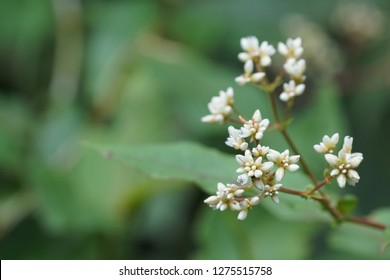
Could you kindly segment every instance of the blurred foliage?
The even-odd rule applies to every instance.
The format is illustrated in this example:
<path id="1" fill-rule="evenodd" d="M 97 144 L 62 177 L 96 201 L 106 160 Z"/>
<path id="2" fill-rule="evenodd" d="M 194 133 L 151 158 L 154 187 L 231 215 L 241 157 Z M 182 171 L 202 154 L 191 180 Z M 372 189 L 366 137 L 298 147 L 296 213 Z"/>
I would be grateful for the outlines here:
<path id="1" fill-rule="evenodd" d="M 265 95 L 251 87 L 237 87 L 232 79 L 242 71 L 237 59 L 240 38 L 251 34 L 275 44 L 289 36 L 302 36 L 308 65 L 307 92 L 300 98 L 289 129 L 303 155 L 319 177 L 324 166 L 323 158 L 313 153 L 312 147 L 325 134 L 340 133 L 354 136 L 354 150 L 362 152 L 366 158 L 359 169 L 361 180 L 356 187 L 339 190 L 335 184 L 325 187 L 335 196 L 353 193 L 359 200 L 346 196 L 339 201 L 339 206 L 358 215 L 369 215 L 390 226 L 390 183 L 389 170 L 390 72 L 389 0 L 355 1 L 342 21 L 335 13 L 345 1 L 203 0 L 110 1 L 96 0 L 21 0 L 17 1 L 0 1 L 0 146 L 0 258 L 8 259 L 253 259 L 388 259 L 390 237 L 376 230 L 349 224 L 333 227 L 327 216 L 316 203 L 281 194 L 281 205 L 267 204 L 255 208 L 244 222 L 237 222 L 235 214 L 211 211 L 202 201 L 222 177 L 230 180 L 234 173 L 234 158 L 225 155 L 232 152 L 225 145 L 226 127 L 201 124 L 200 118 L 207 113 L 207 102 L 222 89 L 234 86 L 238 106 L 247 116 L 260 107 L 263 116 L 272 117 Z M 271 131 L 263 140 L 280 149 L 287 147 L 279 135 Z M 288 180 L 298 189 L 307 187 L 308 181 L 300 173 Z M 194 168 L 206 177 L 181 172 L 187 168 Z M 95 143 L 104 156 L 82 143 Z M 294 35 L 286 22 L 297 22 Z M 321 60 L 310 59 L 323 53 L 330 57 Z M 359 12 L 368 6 L 367 12 L 359 19 Z M 211 170 L 204 164 L 214 164 Z"/>

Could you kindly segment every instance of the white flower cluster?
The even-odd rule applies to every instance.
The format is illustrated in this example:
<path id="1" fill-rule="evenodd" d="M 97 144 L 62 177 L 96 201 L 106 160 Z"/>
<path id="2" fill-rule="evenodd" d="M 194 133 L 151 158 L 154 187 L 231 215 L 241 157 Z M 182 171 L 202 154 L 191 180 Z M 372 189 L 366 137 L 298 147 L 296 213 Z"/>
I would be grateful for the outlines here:
<path id="1" fill-rule="evenodd" d="M 283 91 L 279 98 L 283 101 L 286 102 L 295 97 L 300 95 L 304 92 L 305 88 L 305 84 L 302 84 L 306 78 L 304 74 L 306 69 L 306 61 L 300 57 L 303 55 L 302 39 L 299 37 L 295 39 L 288 38 L 285 44 L 281 42 L 278 43 L 278 49 L 279 53 L 283 55 L 287 59 L 283 66 L 285 71 L 290 77 L 290 81 L 283 84 Z"/>
<path id="2" fill-rule="evenodd" d="M 345 187 L 346 183 L 353 186 L 360 181 L 360 177 L 358 173 L 354 170 L 359 166 L 363 159 L 362 153 L 352 153 L 352 148 L 353 138 L 349 136 L 345 136 L 343 146 L 338 153 L 338 156 L 333 154 L 336 144 L 338 143 L 339 137 L 338 132 L 331 137 L 327 135 L 324 136 L 322 142 L 319 144 L 314 145 L 314 149 L 319 153 L 325 154 L 325 158 L 328 164 L 332 169 L 329 176 L 337 177 L 337 182 L 340 187 L 343 188 Z"/>
<path id="3" fill-rule="evenodd" d="M 279 182 L 283 179 L 286 170 L 292 172 L 299 169 L 298 162 L 300 155 L 290 156 L 288 149 L 281 153 L 266 146 L 262 146 L 259 142 L 263 137 L 266 130 L 269 124 L 269 120 L 262 118 L 260 110 L 256 110 L 250 120 L 246 120 L 240 116 L 242 126 L 238 129 L 232 126 L 228 127 L 229 136 L 225 143 L 229 146 L 237 150 L 243 151 L 243 154 L 236 155 L 236 160 L 240 167 L 235 171 L 240 174 L 237 179 L 237 184 L 226 185 L 219 183 L 216 195 L 208 197 L 204 202 L 210 205 L 210 207 L 223 211 L 229 209 L 239 212 L 238 217 L 239 221 L 245 219 L 249 210 L 254 206 L 258 204 L 262 198 L 269 196 L 277 203 L 279 202 L 278 191 L 283 185 Z M 245 198 L 241 197 L 247 189 L 257 189 L 257 195 Z M 256 145 L 250 149 L 251 144 Z M 272 168 L 276 169 L 272 172 Z"/>
<path id="4" fill-rule="evenodd" d="M 287 171 L 293 172 L 299 169 L 298 163 L 300 155 L 289 155 L 289 149 L 282 152 L 274 150 L 260 144 L 266 130 L 270 123 L 268 119 L 263 119 L 260 110 L 256 110 L 250 119 L 246 119 L 240 115 L 238 116 L 241 127 L 228 126 L 229 135 L 225 143 L 234 149 L 243 152 L 235 156 L 239 167 L 235 172 L 239 173 L 236 184 L 218 184 L 216 195 L 211 196 L 204 201 L 211 207 L 223 211 L 227 209 L 239 211 L 238 220 L 246 219 L 248 211 L 266 197 L 271 197 L 274 202 L 279 203 L 278 193 L 282 186 L 281 182 Z M 260 43 L 256 37 L 250 36 L 241 39 L 240 43 L 243 50 L 237 57 L 244 63 L 244 73 L 234 79 L 238 84 L 243 85 L 247 83 L 260 84 L 267 83 L 266 78 L 265 67 L 270 66 L 272 62 L 271 56 L 277 51 L 267 41 Z M 283 70 L 290 76 L 290 81 L 284 85 L 284 91 L 280 96 L 280 100 L 287 101 L 303 93 L 305 87 L 303 83 L 304 79 L 305 61 L 300 58 L 303 52 L 300 38 L 295 39 L 288 39 L 286 43 L 279 43 L 278 50 L 286 59 Z M 211 114 L 202 118 L 202 122 L 219 123 L 231 120 L 231 114 L 234 110 L 233 89 L 229 87 L 226 92 L 222 90 L 219 96 L 213 97 L 208 107 Z M 256 191 L 256 195 L 244 197 L 245 191 L 251 189 Z"/>
<path id="5" fill-rule="evenodd" d="M 228 126 L 228 136 L 224 144 L 238 151 L 235 158 L 239 166 L 236 170 L 238 174 L 236 182 L 232 184 L 218 183 L 216 194 L 207 198 L 203 201 L 213 209 L 224 211 L 228 209 L 239 212 L 238 219 L 243 220 L 247 217 L 248 211 L 268 196 L 276 203 L 279 203 L 279 192 L 285 192 L 306 197 L 310 196 L 312 192 L 293 192 L 287 188 L 283 188 L 282 181 L 287 172 L 296 172 L 299 168 L 298 163 L 301 155 L 291 155 L 288 149 L 280 152 L 262 144 L 262 140 L 270 124 L 269 119 L 263 118 L 259 109 L 255 111 L 250 119 L 245 119 L 234 106 L 234 90 L 230 87 L 225 91 L 220 91 L 219 95 L 212 98 L 208 105 L 210 113 L 202 118 L 202 122 L 213 123 L 222 123 L 226 122 L 239 123 L 241 127 Z M 300 37 L 293 39 L 289 38 L 285 43 L 279 42 L 277 50 L 285 59 L 283 67 L 276 78 L 270 82 L 264 69 L 272 64 L 272 57 L 276 52 L 275 48 L 266 41 L 260 43 L 255 36 L 241 38 L 241 46 L 243 50 L 237 57 L 244 63 L 244 73 L 234 79 L 240 86 L 251 82 L 262 88 L 271 95 L 281 86 L 281 81 L 284 76 L 288 77 L 287 82 L 283 84 L 283 91 L 278 98 L 288 103 L 286 107 L 291 108 L 295 97 L 301 95 L 305 89 L 305 78 L 306 62 L 302 58 L 303 52 L 302 41 Z M 313 189 L 313 193 L 320 188 L 331 178 L 335 177 L 339 186 L 343 189 L 346 184 L 355 185 L 360 179 L 359 175 L 355 170 L 363 160 L 363 155 L 359 153 L 352 153 L 352 137 L 346 136 L 342 147 L 337 156 L 333 154 L 340 136 L 336 133 L 330 137 L 326 134 L 320 143 L 314 146 L 315 151 L 324 155 L 328 165 L 329 175 Z M 273 127 L 287 133 L 284 129 L 284 122 L 279 121 L 276 106 L 272 106 L 276 121 Z M 303 169 L 313 182 L 317 183 L 304 161 L 301 158 Z M 296 151 L 294 144 L 289 144 Z"/>
<path id="6" fill-rule="evenodd" d="M 265 67 L 269 66 L 273 63 L 271 58 L 276 52 L 275 48 L 266 41 L 265 41 L 260 44 L 257 38 L 253 36 L 249 36 L 241 39 L 241 45 L 243 52 L 239 53 L 238 57 L 240 61 L 244 62 L 244 73 L 234 79 L 238 84 L 243 85 L 249 83 L 262 84 L 266 78 Z M 295 39 L 289 38 L 286 43 L 278 42 L 278 52 L 287 59 L 283 66 L 285 72 L 289 75 L 290 81 L 283 85 L 283 91 L 280 96 L 281 101 L 286 102 L 303 93 L 305 89 L 305 85 L 303 83 L 305 79 L 306 62 L 301 57 L 303 53 L 302 41 L 299 37 Z"/>
<path id="7" fill-rule="evenodd" d="M 230 115 L 232 111 L 232 107 L 234 104 L 234 92 L 233 90 L 230 86 L 226 91 L 222 91 L 222 89 L 219 93 L 219 96 L 214 96 L 208 104 L 208 108 L 211 114 L 202 117 L 202 122 L 211 123 L 222 123 L 227 120 Z"/>

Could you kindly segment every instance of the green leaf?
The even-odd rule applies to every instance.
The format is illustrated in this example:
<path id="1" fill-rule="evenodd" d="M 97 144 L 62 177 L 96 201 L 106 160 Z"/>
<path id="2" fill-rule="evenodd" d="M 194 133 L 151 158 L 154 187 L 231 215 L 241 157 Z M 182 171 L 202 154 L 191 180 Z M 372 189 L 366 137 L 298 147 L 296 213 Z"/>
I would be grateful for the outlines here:
<path id="1" fill-rule="evenodd" d="M 375 210 L 372 215 L 371 215 L 373 219 L 379 222 L 384 224 L 388 227 L 390 228 L 390 209 L 389 207 L 387 208 L 383 208 Z"/>
<path id="2" fill-rule="evenodd" d="M 358 203 L 358 198 L 354 195 L 350 194 L 346 194 L 348 195 L 345 195 L 340 198 L 337 203 L 337 207 L 342 213 L 347 214 L 351 213 L 356 207 Z"/>
<path id="3" fill-rule="evenodd" d="M 198 184 L 202 189 L 208 193 L 214 193 L 218 182 L 226 183 L 236 181 L 236 175 L 235 170 L 237 167 L 233 156 L 226 155 L 214 149 L 203 146 L 199 144 L 188 142 L 179 142 L 175 143 L 142 145 L 136 145 L 127 147 L 119 146 L 109 146 L 87 143 L 86 146 L 98 150 L 104 157 L 116 160 L 132 167 L 148 176 L 158 179 L 174 179 L 192 182 Z"/>
<path id="4" fill-rule="evenodd" d="M 309 244 L 315 225 L 307 223 L 283 222 L 275 218 L 260 207 L 256 207 L 250 211 L 246 220 L 242 221 L 236 221 L 237 212 L 233 213 L 230 211 L 223 212 L 204 209 L 199 221 L 196 225 L 195 229 L 197 229 L 195 233 L 199 244 L 199 251 L 195 254 L 194 258 L 199 259 L 302 259 L 307 258 L 310 252 L 310 248 Z"/>
<path id="5" fill-rule="evenodd" d="M 330 245 L 336 249 L 346 252 L 351 253 L 358 259 L 390 259 L 390 250 L 383 251 L 384 237 L 383 231 L 358 224 L 344 223 L 339 226 L 330 236 L 329 241 Z"/>

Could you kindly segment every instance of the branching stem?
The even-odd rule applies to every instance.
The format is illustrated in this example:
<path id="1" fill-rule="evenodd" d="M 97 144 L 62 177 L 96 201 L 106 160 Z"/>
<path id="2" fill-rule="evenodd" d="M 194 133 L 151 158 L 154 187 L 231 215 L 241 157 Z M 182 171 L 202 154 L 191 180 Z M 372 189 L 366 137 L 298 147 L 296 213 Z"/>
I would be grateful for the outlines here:
<path id="1" fill-rule="evenodd" d="M 276 81 L 272 84 L 268 84 L 266 87 L 262 88 L 267 92 L 271 105 L 274 121 L 273 127 L 279 130 L 295 155 L 301 155 L 300 162 L 303 170 L 315 187 L 310 191 L 299 191 L 286 188 L 280 188 L 279 191 L 285 193 L 302 197 L 308 199 L 312 199 L 318 201 L 330 214 L 336 222 L 340 223 L 345 221 L 367 226 L 384 231 L 387 227 L 384 225 L 363 217 L 358 217 L 346 215 L 339 210 L 332 202 L 331 198 L 320 189 L 332 180 L 332 177 L 327 177 L 320 182 L 318 182 L 312 171 L 302 156 L 297 147 L 292 140 L 286 129 L 286 124 L 280 121 L 278 110 L 274 95 L 274 91 L 277 86 L 278 81 Z M 318 190 L 318 195 L 313 195 L 317 192 Z"/>

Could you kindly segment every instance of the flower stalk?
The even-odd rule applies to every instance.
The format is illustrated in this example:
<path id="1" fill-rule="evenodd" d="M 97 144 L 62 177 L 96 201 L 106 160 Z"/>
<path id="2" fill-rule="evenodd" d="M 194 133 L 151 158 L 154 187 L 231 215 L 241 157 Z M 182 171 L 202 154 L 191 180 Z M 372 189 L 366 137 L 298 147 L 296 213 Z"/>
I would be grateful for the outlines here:
<path id="1" fill-rule="evenodd" d="M 325 171 L 326 177 L 319 182 L 308 164 L 302 156 L 297 146 L 288 132 L 287 127 L 291 121 L 290 114 L 296 98 L 304 93 L 305 87 L 305 79 L 306 61 L 301 58 L 303 51 L 301 38 L 288 39 L 286 43 L 279 42 L 277 50 L 286 60 L 272 83 L 266 73 L 266 67 L 272 66 L 272 57 L 277 51 L 266 41 L 260 43 L 256 37 L 250 36 L 241 39 L 240 43 L 243 50 L 237 57 L 244 63 L 243 73 L 234 80 L 240 85 L 253 84 L 268 95 L 274 121 L 273 123 L 263 117 L 259 109 L 254 112 L 252 118 L 245 118 L 234 105 L 234 89 L 230 87 L 225 91 L 220 91 L 219 96 L 213 97 L 208 105 L 211 114 L 202 118 L 202 122 L 215 123 L 225 123 L 230 122 L 241 127 L 228 126 L 229 136 L 225 143 L 240 153 L 236 155 L 236 160 L 239 166 L 236 171 L 238 175 L 236 184 L 228 184 L 218 183 L 216 195 L 211 196 L 204 201 L 212 208 L 222 211 L 228 209 L 239 212 L 237 219 L 244 220 L 247 216 L 249 211 L 264 199 L 271 198 L 275 203 L 279 203 L 279 193 L 283 193 L 317 201 L 333 218 L 337 223 L 348 222 L 359 224 L 381 230 L 385 230 L 386 226 L 366 218 L 347 215 L 341 211 L 322 188 L 335 180 L 341 189 L 348 185 L 355 185 L 360 179 L 359 175 L 355 169 L 359 166 L 363 159 L 363 155 L 352 151 L 353 137 L 346 136 L 342 147 L 337 155 L 333 154 L 339 139 L 338 132 L 331 136 L 325 135 L 321 143 L 314 145 L 314 150 L 323 155 L 327 164 Z M 294 190 L 283 185 L 283 179 L 290 172 L 296 172 L 301 168 L 313 185 L 311 190 L 304 191 Z M 279 130 L 293 154 L 288 149 L 280 152 L 262 144 L 263 135 L 270 129 Z M 283 83 L 283 91 L 278 97 L 285 104 L 285 120 L 281 121 L 276 100 L 276 93 Z M 288 81 L 283 82 L 287 75 Z M 236 113 L 236 117 L 231 116 Z"/>

